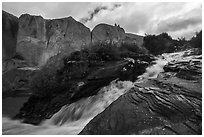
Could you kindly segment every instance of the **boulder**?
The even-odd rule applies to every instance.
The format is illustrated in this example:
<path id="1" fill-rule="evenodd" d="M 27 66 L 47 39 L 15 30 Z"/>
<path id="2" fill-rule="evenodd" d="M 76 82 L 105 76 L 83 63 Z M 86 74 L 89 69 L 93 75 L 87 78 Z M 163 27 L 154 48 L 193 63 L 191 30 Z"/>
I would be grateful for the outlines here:
<path id="1" fill-rule="evenodd" d="M 106 24 L 98 24 L 97 27 L 96 25 L 92 31 L 92 43 L 103 42 L 105 41 L 110 42 L 114 42 L 116 43 L 120 41 L 125 38 L 125 32 L 123 28 L 121 28 L 118 24 L 118 26 L 116 25 L 114 26 Z"/>

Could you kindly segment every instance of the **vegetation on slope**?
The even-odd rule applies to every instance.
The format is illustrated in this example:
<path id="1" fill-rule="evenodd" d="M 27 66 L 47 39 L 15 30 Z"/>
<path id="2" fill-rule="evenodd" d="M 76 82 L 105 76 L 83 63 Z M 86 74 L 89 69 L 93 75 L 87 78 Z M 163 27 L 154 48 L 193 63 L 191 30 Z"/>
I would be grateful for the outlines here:
<path id="1" fill-rule="evenodd" d="M 200 31 L 200 32 L 196 34 L 197 35 L 193 37 L 189 40 L 186 40 L 184 37 L 176 39 L 172 39 L 172 37 L 167 33 L 162 33 L 158 35 L 146 35 L 144 38 L 144 42 L 143 46 L 149 50 L 149 52 L 155 55 L 161 54 L 165 52 L 166 53 L 174 52 L 175 51 L 182 50 L 188 48 L 202 48 L 202 31 Z"/>

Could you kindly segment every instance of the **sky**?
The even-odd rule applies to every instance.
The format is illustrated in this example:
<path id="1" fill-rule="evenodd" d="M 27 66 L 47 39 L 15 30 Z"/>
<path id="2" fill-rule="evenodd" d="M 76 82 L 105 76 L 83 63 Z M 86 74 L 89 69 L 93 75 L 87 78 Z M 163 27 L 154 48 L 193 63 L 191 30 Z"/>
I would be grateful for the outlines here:
<path id="1" fill-rule="evenodd" d="M 82 22 L 86 26 L 92 30 L 97 24 L 102 23 L 110 24 L 111 25 L 118 24 L 128 33 L 133 33 L 142 35 L 149 34 L 159 34 L 163 32 L 166 32 L 176 39 L 176 38 L 185 37 L 186 39 L 190 39 L 197 32 L 202 29 L 202 3 L 194 2 L 195 3 L 183 2 L 167 2 L 155 2 L 151 3 L 147 2 L 143 3 L 139 2 L 134 3 L 132 2 L 117 2 L 119 3 L 114 2 L 110 3 L 106 2 L 101 3 L 99 2 L 69 2 L 65 3 L 65 2 L 52 3 L 48 2 L 40 3 L 31 2 L 25 3 L 20 2 L 16 3 L 12 2 L 2 2 L 2 9 L 18 17 L 23 14 L 27 13 L 33 15 L 40 15 L 46 19 L 50 19 L 66 17 L 71 16 L 78 21 Z"/>

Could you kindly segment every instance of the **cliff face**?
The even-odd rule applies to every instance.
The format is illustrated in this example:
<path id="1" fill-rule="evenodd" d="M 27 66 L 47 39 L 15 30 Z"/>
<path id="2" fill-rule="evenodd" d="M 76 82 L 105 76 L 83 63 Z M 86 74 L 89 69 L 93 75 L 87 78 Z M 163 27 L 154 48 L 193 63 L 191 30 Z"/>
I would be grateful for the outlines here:
<path id="1" fill-rule="evenodd" d="M 91 43 L 104 42 L 112 42 L 116 43 L 127 42 L 129 43 L 130 41 L 137 44 L 139 43 L 141 46 L 141 42 L 142 38 L 137 37 L 140 39 L 130 37 L 130 35 L 125 33 L 124 29 L 117 25 L 114 26 L 106 24 L 100 24 L 95 27 L 92 31 L 81 23 L 70 17 L 58 19 L 47 20 L 40 16 L 33 16 L 28 14 L 24 14 L 19 17 L 19 19 L 3 11 L 3 58 L 8 59 L 12 57 L 17 53 L 23 57 L 29 66 L 42 66 L 46 64 L 49 58 L 56 55 L 61 54 L 68 56 L 74 51 L 79 50 L 90 45 Z"/>
<path id="2" fill-rule="evenodd" d="M 18 31 L 18 18 L 4 11 L 2 11 L 2 51 L 3 49 L 2 53 L 3 61 L 8 60 L 15 56 L 16 52 L 17 33 Z"/>
<path id="3" fill-rule="evenodd" d="M 119 24 L 118 26 L 116 25 L 114 26 L 106 24 L 98 24 L 92 31 L 92 43 L 98 42 L 109 41 L 118 42 L 124 39 L 125 37 L 125 32 L 123 28 L 120 28 Z"/>
<path id="4" fill-rule="evenodd" d="M 15 64 L 11 59 L 15 56 L 16 52 L 17 35 L 18 31 L 18 18 L 4 11 L 2 11 L 2 71 L 4 72 L 14 67 L 15 65 Z"/>
<path id="5" fill-rule="evenodd" d="M 59 19 L 47 20 L 44 19 L 40 16 L 33 16 L 26 14 L 23 15 L 19 17 L 19 28 L 17 48 L 17 52 L 18 52 L 28 61 L 31 66 L 39 66 L 44 65 L 49 58 L 62 52 L 67 55 L 68 55 L 75 50 L 80 50 L 81 48 L 86 46 L 90 44 L 91 40 L 91 33 L 89 29 L 82 24 L 78 22 L 71 17 Z"/>

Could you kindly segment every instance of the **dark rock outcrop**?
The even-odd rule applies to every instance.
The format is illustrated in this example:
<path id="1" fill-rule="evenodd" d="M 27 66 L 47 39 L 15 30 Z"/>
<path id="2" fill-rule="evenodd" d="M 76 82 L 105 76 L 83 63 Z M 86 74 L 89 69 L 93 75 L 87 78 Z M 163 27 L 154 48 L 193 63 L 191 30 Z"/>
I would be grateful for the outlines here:
<path id="1" fill-rule="evenodd" d="M 106 41 L 109 42 L 113 42 L 117 43 L 125 38 L 125 33 L 124 29 L 119 26 L 116 25 L 114 26 L 106 24 L 98 24 L 97 27 L 96 25 L 92 31 L 92 43 L 102 42 Z"/>
<path id="2" fill-rule="evenodd" d="M 26 14 L 20 16 L 19 21 L 19 28 L 17 48 L 17 52 L 21 53 L 23 57 L 27 60 L 31 67 L 32 66 L 41 66 L 45 64 L 49 58 L 58 54 L 62 52 L 64 54 L 68 55 L 72 52 L 80 49 L 87 46 L 91 43 L 91 33 L 89 29 L 79 22 L 78 22 L 71 17 L 59 19 L 48 20 L 44 19 L 40 16 L 33 16 Z"/>
<path id="3" fill-rule="evenodd" d="M 2 70 L 5 71 L 10 69 L 14 67 L 12 66 L 7 67 L 7 65 L 6 65 L 10 59 L 12 59 L 16 54 L 16 45 L 17 41 L 18 25 L 18 18 L 4 11 L 2 11 L 2 62 L 3 66 Z"/>

